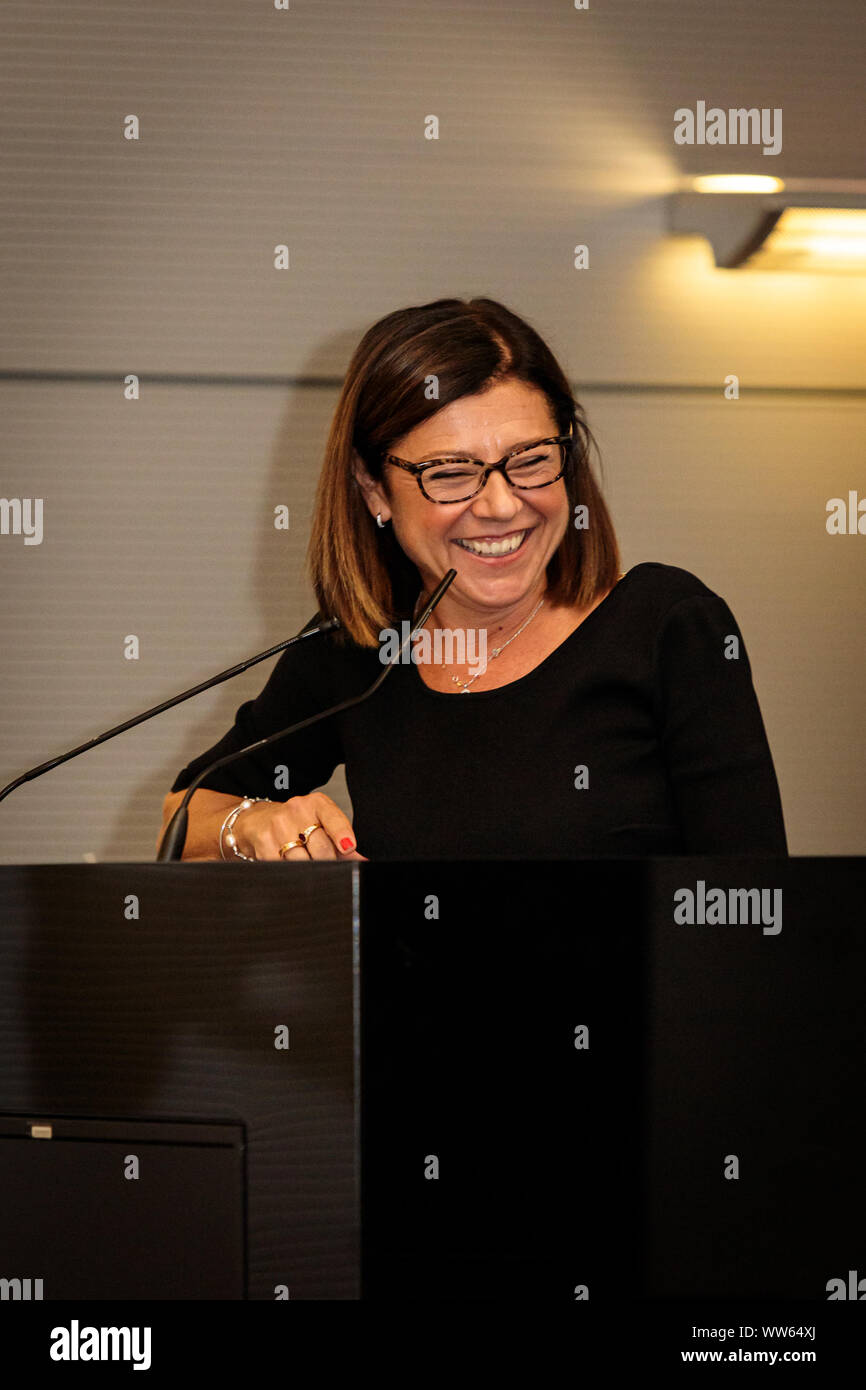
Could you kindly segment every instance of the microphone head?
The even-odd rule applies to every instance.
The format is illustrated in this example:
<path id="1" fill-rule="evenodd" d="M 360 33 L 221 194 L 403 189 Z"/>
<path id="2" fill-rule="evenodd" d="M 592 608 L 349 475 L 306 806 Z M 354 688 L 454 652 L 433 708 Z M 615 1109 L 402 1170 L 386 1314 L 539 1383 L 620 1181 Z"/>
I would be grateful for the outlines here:
<path id="1" fill-rule="evenodd" d="M 318 614 L 306 628 L 302 629 L 302 634 L 317 632 L 325 632 L 342 626 L 340 620 L 334 616 L 326 618 L 320 618 Z"/>

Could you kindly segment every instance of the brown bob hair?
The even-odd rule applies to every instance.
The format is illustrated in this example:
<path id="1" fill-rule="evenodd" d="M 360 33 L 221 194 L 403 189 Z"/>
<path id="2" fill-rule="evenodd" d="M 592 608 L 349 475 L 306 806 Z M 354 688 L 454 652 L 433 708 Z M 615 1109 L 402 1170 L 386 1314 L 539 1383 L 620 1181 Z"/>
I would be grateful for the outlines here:
<path id="1" fill-rule="evenodd" d="M 572 515 L 579 504 L 588 508 L 588 528 L 580 530 L 570 523 L 547 568 L 548 596 L 554 604 L 586 606 L 615 585 L 622 565 L 611 517 L 590 468 L 590 447 L 598 448 L 562 369 L 541 337 L 530 325 L 497 301 L 478 297 L 468 301 L 444 299 L 391 312 L 368 329 L 351 358 L 331 426 L 317 490 L 307 562 L 321 617 L 336 616 L 342 623 L 336 638 L 363 646 L 378 646 L 380 630 L 413 613 L 423 585 L 417 568 L 401 548 L 391 528 L 379 529 L 367 506 L 356 473 L 356 452 L 370 477 L 384 486 L 382 457 L 403 436 L 445 406 L 511 376 L 538 388 L 547 396 L 559 433 L 575 435 L 564 477 Z M 438 379 L 438 397 L 432 400 L 426 394 L 431 375 Z"/>

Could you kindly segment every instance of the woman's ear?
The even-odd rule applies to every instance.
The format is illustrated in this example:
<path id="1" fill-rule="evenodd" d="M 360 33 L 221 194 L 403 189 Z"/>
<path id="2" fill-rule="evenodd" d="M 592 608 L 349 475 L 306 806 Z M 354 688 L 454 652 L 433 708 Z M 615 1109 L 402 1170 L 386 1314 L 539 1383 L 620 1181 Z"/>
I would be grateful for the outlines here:
<path id="1" fill-rule="evenodd" d="M 356 481 L 363 494 L 366 505 L 374 517 L 380 512 L 384 520 L 388 520 L 390 516 L 390 508 L 381 483 L 376 483 L 370 476 L 359 454 L 353 450 L 352 459 L 352 470 Z"/>

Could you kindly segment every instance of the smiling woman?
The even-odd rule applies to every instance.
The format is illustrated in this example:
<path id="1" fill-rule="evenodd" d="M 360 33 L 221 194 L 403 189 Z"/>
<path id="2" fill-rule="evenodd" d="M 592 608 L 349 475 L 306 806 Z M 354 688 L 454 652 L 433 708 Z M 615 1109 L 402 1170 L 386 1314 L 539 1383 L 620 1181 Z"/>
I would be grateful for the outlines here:
<path id="1" fill-rule="evenodd" d="M 534 328 L 496 301 L 447 299 L 391 313 L 366 332 L 349 366 L 326 446 L 308 553 L 319 616 L 337 616 L 341 628 L 284 653 L 259 697 L 242 705 L 227 736 L 179 773 L 164 808 L 167 821 L 192 778 L 211 761 L 364 691 L 381 671 L 382 644 L 414 616 L 450 568 L 457 574 L 428 622 L 427 658 L 396 667 L 370 700 L 235 762 L 208 779 L 192 798 L 185 858 L 310 859 L 361 858 L 537 858 L 654 853 L 787 853 L 779 790 L 742 637 L 728 605 L 689 571 L 652 561 L 623 572 L 612 521 L 590 466 L 591 432 L 559 364 Z M 320 787 L 344 763 L 355 826 Z M 470 642 L 439 641 L 448 634 L 483 638 L 484 662 Z"/>

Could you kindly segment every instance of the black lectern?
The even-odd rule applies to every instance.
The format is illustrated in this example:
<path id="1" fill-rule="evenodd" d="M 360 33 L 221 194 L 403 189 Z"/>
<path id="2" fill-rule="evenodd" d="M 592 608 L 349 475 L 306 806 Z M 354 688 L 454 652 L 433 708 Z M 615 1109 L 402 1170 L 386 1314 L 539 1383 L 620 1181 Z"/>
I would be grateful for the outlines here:
<path id="1" fill-rule="evenodd" d="M 866 861 L 861 859 L 671 858 L 563 862 L 30 866 L 0 869 L 0 1298 L 63 1300 L 221 1299 L 580 1300 L 855 1297 L 866 1241 L 866 1213 L 860 1200 L 866 1072 Z"/>

